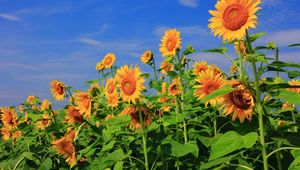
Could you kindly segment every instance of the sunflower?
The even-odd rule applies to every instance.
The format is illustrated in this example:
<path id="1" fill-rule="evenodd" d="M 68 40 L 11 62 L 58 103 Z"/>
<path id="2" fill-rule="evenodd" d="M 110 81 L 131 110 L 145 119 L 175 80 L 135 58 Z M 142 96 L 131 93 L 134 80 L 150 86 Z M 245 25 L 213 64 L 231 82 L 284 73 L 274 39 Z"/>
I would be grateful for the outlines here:
<path id="1" fill-rule="evenodd" d="M 300 80 L 292 80 L 287 83 L 291 86 L 300 86 Z M 292 92 L 300 93 L 300 87 L 296 88 L 288 88 L 289 91 L 294 91 Z"/>
<path id="2" fill-rule="evenodd" d="M 175 77 L 177 78 L 174 78 L 172 82 L 169 86 L 168 91 L 170 95 L 175 96 L 181 93 L 182 91 L 181 86 L 181 82 L 180 77 Z"/>
<path id="3" fill-rule="evenodd" d="M 17 114 L 15 110 L 12 108 L 4 107 L 0 109 L 1 115 L 1 120 L 3 124 L 6 129 L 11 130 L 17 128 Z"/>
<path id="4" fill-rule="evenodd" d="M 249 120 L 251 120 L 254 106 L 254 100 L 253 96 L 251 92 L 245 85 L 240 82 L 236 80 L 231 80 L 229 83 L 231 86 L 237 89 L 229 93 L 224 96 L 224 103 L 222 107 L 226 116 L 231 114 L 232 112 L 233 114 L 232 118 L 233 122 L 236 118 L 239 118 L 240 122 L 243 123 L 246 117 Z"/>
<path id="5" fill-rule="evenodd" d="M 141 75 L 142 74 L 138 66 L 133 67 L 135 68 L 129 67 L 126 65 L 117 70 L 116 78 L 116 82 L 118 82 L 118 86 L 120 89 L 120 95 L 123 100 L 123 101 L 135 103 L 136 102 L 135 100 L 140 98 L 141 96 L 141 91 L 145 89 L 144 85 L 142 84 L 146 81 L 145 80 Z"/>
<path id="6" fill-rule="evenodd" d="M 100 88 L 100 87 L 98 82 L 95 82 L 91 84 L 89 89 L 88 92 L 89 93 L 92 95 L 97 94 L 99 92 Z"/>
<path id="7" fill-rule="evenodd" d="M 174 65 L 173 65 L 166 61 L 162 61 L 160 65 L 161 73 L 166 74 L 167 74 L 168 71 L 170 71 L 174 70 Z"/>
<path id="8" fill-rule="evenodd" d="M 42 116 L 42 120 L 37 121 L 37 128 L 41 130 L 45 130 L 47 126 L 48 127 L 50 125 L 51 119 L 50 121 L 51 118 L 49 114 L 43 114 Z"/>
<path id="9" fill-rule="evenodd" d="M 242 55 L 240 56 L 245 56 L 247 54 L 246 47 L 246 46 L 243 40 L 239 40 L 235 42 L 234 43 L 234 48 L 237 54 Z"/>
<path id="10" fill-rule="evenodd" d="M 116 92 L 116 82 L 114 78 L 109 78 L 107 81 L 105 88 L 105 96 L 112 94 L 115 92 Z"/>
<path id="11" fill-rule="evenodd" d="M 74 131 L 68 132 L 70 133 L 60 139 L 53 141 L 52 144 L 54 148 L 58 153 L 59 154 L 63 156 L 68 164 L 72 167 L 77 163 L 76 154 L 74 143 L 73 141 L 75 137 L 76 133 L 76 131 L 72 130 Z"/>
<path id="12" fill-rule="evenodd" d="M 291 104 L 287 102 L 286 102 L 282 104 L 282 109 L 287 110 L 294 109 L 295 107 L 295 105 L 293 104 Z"/>
<path id="13" fill-rule="evenodd" d="M 237 67 L 235 65 L 231 65 L 230 68 L 231 73 L 234 74 L 237 72 Z"/>
<path id="14" fill-rule="evenodd" d="M 28 95 L 26 102 L 31 105 L 33 105 L 35 101 L 35 96 L 30 95 L 29 97 Z"/>
<path id="15" fill-rule="evenodd" d="M 118 99 L 119 99 L 118 94 L 116 91 L 111 94 L 107 95 L 106 96 L 108 106 L 113 107 L 117 107 L 119 102 Z"/>
<path id="16" fill-rule="evenodd" d="M 75 94 L 75 98 L 74 102 L 76 106 L 75 107 L 79 112 L 82 116 L 83 114 L 86 119 L 90 119 L 92 104 L 91 97 L 87 92 L 80 92 L 80 91 Z"/>
<path id="17" fill-rule="evenodd" d="M 213 64 L 209 65 L 209 68 L 213 70 L 215 76 L 216 75 L 223 73 L 222 72 L 222 70 L 216 65 Z"/>
<path id="18" fill-rule="evenodd" d="M 210 23 L 208 26 L 211 29 L 215 36 L 222 36 L 224 41 L 228 40 L 230 42 L 235 39 L 242 39 L 246 33 L 246 29 L 252 28 L 256 28 L 257 20 L 256 12 L 261 8 L 257 6 L 261 3 L 261 0 L 219 0 L 215 6 L 216 10 L 210 10 L 209 12 L 213 17 L 209 19 Z"/>
<path id="19" fill-rule="evenodd" d="M 105 65 L 103 61 L 101 61 L 97 63 L 95 68 L 96 68 L 97 71 L 102 71 L 105 67 Z"/>
<path id="20" fill-rule="evenodd" d="M 106 121 L 114 118 L 115 116 L 112 114 L 108 114 L 105 118 Z"/>
<path id="21" fill-rule="evenodd" d="M 51 102 L 49 102 L 49 101 L 45 99 L 45 101 L 44 99 L 41 105 L 41 111 L 43 111 L 47 109 L 50 109 Z"/>
<path id="22" fill-rule="evenodd" d="M 51 83 L 51 92 L 55 100 L 60 101 L 58 100 L 63 100 L 65 95 L 66 89 L 65 84 L 62 82 L 55 80 L 54 79 Z"/>
<path id="23" fill-rule="evenodd" d="M 125 108 L 124 109 L 120 114 L 121 115 L 129 115 L 131 118 L 130 129 L 135 130 L 140 129 L 141 127 L 139 112 L 138 108 L 134 106 L 129 106 Z M 152 117 L 148 112 L 146 107 L 142 106 L 141 106 L 140 110 L 142 113 L 145 127 L 146 126 L 150 126 L 150 125 L 152 121 Z"/>
<path id="24" fill-rule="evenodd" d="M 114 63 L 116 59 L 115 54 L 111 53 L 108 53 L 104 58 L 102 62 L 103 62 L 105 68 L 111 68 Z"/>
<path id="25" fill-rule="evenodd" d="M 203 60 L 199 62 L 195 62 L 194 67 L 193 65 L 194 69 L 193 68 L 194 75 L 198 75 L 200 72 L 205 71 L 208 67 L 206 61 Z"/>
<path id="26" fill-rule="evenodd" d="M 195 80 L 200 85 L 195 85 L 194 88 L 195 88 L 194 95 L 197 96 L 198 99 L 202 99 L 209 95 L 209 94 L 225 85 L 225 81 L 221 74 L 216 75 L 214 74 L 214 70 L 210 69 L 205 70 L 207 71 L 201 72 L 199 73 Z M 209 101 L 204 104 L 207 105 L 208 105 L 209 102 L 212 106 L 214 106 L 222 101 L 222 97 L 218 97 L 216 98 L 210 99 Z"/>
<path id="27" fill-rule="evenodd" d="M 161 94 L 163 94 L 167 92 L 167 83 L 165 82 L 163 82 L 161 86 Z"/>
<path id="28" fill-rule="evenodd" d="M 143 62 L 145 64 L 149 63 L 153 58 L 153 54 L 151 50 L 146 50 L 140 58 L 141 62 Z"/>
<path id="29" fill-rule="evenodd" d="M 70 105 L 66 111 L 66 118 L 65 118 L 67 123 L 72 124 L 77 123 L 75 122 L 82 123 L 84 121 L 83 118 L 83 117 L 75 107 L 74 105 Z"/>
<path id="30" fill-rule="evenodd" d="M 20 104 L 19 107 L 19 111 L 20 113 L 24 113 L 24 104 Z"/>
<path id="31" fill-rule="evenodd" d="M 162 56 L 175 56 L 176 54 L 177 49 L 181 48 L 181 43 L 180 32 L 175 29 L 170 29 L 166 31 L 161 41 L 160 48 L 159 50 L 162 54 Z"/>
<path id="32" fill-rule="evenodd" d="M 14 140 L 22 135 L 22 132 L 19 130 L 14 132 L 13 131 L 12 136 L 13 140 Z"/>
<path id="33" fill-rule="evenodd" d="M 1 129 L 2 139 L 5 140 L 9 140 L 11 135 L 9 130 L 5 128 L 3 128 Z"/>

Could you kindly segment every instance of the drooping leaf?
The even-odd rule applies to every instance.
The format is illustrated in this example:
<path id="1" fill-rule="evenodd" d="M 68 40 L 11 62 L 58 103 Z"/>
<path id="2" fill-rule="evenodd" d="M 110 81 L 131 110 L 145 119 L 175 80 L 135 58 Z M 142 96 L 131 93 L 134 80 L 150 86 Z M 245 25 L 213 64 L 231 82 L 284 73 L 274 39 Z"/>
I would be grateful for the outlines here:
<path id="1" fill-rule="evenodd" d="M 201 101 L 204 103 L 214 98 L 218 97 L 222 95 L 224 95 L 233 91 L 234 90 L 236 90 L 229 85 L 226 85 L 222 87 L 209 94 L 209 95 L 202 99 Z"/>
<path id="2" fill-rule="evenodd" d="M 263 36 L 267 33 L 263 32 L 258 32 L 260 33 L 257 33 L 250 35 L 250 41 L 253 42 L 262 36 Z"/>
<path id="3" fill-rule="evenodd" d="M 217 53 L 224 54 L 229 50 L 226 48 L 214 48 L 216 49 L 202 50 L 202 52 L 206 52 Z"/>
<path id="4" fill-rule="evenodd" d="M 171 142 L 170 140 L 171 147 L 172 145 L 171 151 L 172 151 L 171 155 L 175 157 L 181 157 L 188 154 L 189 153 L 193 154 L 196 157 L 198 157 L 198 146 L 195 141 L 189 141 L 188 143 L 184 144 L 182 144 L 172 140 Z"/>
<path id="5" fill-rule="evenodd" d="M 295 92 L 286 90 L 282 90 L 279 94 L 279 96 L 278 97 L 292 104 L 299 105 L 300 105 L 300 94 L 299 94 Z"/>

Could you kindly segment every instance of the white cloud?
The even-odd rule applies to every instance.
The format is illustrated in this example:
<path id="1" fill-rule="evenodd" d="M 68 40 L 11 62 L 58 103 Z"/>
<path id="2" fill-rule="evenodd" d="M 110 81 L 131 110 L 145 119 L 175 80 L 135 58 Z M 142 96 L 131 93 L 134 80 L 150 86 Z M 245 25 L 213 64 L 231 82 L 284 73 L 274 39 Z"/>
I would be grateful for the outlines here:
<path id="1" fill-rule="evenodd" d="M 80 38 L 79 37 L 79 42 L 86 44 L 95 46 L 99 46 L 103 44 L 101 41 L 96 40 L 88 38 L 82 38 L 84 37 Z"/>
<path id="2" fill-rule="evenodd" d="M 286 30 L 275 32 L 270 32 L 265 36 L 260 39 L 259 43 L 266 43 L 271 41 L 276 43 L 279 46 L 287 46 L 291 44 L 298 43 L 300 43 L 300 29 L 289 29 L 291 30 Z"/>
<path id="3" fill-rule="evenodd" d="M 182 5 L 189 7 L 194 8 L 198 6 L 198 0 L 178 0 L 178 2 Z"/>
<path id="4" fill-rule="evenodd" d="M 18 17 L 10 14 L 4 13 L 0 13 L 0 18 L 2 18 L 6 20 L 14 21 L 18 21 L 21 19 Z"/>
<path id="5" fill-rule="evenodd" d="M 203 27 L 199 25 L 195 25 L 193 26 L 187 26 L 177 27 L 176 29 L 181 32 L 181 34 L 193 36 L 196 35 L 205 36 L 210 35 L 208 29 Z M 154 29 L 153 34 L 159 37 L 163 35 L 165 31 L 171 28 L 172 27 L 164 26 L 159 26 Z"/>

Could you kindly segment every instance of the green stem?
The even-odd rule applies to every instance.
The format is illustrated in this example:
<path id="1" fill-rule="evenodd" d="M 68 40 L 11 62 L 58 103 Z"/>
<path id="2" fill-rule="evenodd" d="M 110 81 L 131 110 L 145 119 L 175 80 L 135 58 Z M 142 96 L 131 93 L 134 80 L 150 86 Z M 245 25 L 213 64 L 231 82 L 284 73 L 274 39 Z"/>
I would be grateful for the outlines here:
<path id="1" fill-rule="evenodd" d="M 262 153 L 264 170 L 268 170 L 268 164 L 267 157 L 265 140 L 264 135 L 264 131 L 263 114 L 263 109 L 261 105 L 260 95 L 259 82 L 259 78 L 258 78 L 256 66 L 255 61 L 252 57 L 251 59 L 252 67 L 255 81 L 256 101 L 256 105 L 258 113 L 259 119 L 259 125 L 260 141 L 262 148 Z M 253 51 L 248 33 L 247 29 L 246 32 L 246 37 L 248 46 L 248 50 L 250 54 L 253 54 Z"/>
<path id="2" fill-rule="evenodd" d="M 292 112 L 292 122 L 294 126 L 294 130 L 297 134 L 298 130 L 298 129 L 296 125 L 295 127 L 296 121 L 294 110 L 290 111 Z"/>
<path id="3" fill-rule="evenodd" d="M 278 170 L 282 170 L 282 164 L 281 159 L 281 155 L 278 151 L 276 154 L 277 160 Z M 277 148 L 280 148 L 281 146 L 281 142 L 278 142 L 277 144 Z"/>
<path id="4" fill-rule="evenodd" d="M 214 136 L 218 135 L 217 134 L 217 118 L 216 111 L 214 108 L 214 122 L 213 120 L 214 126 Z"/>
<path id="5" fill-rule="evenodd" d="M 146 132 L 144 121 L 142 115 L 140 104 L 138 98 L 136 101 L 138 109 L 140 122 L 142 126 L 142 130 L 143 134 L 142 136 L 143 142 L 143 147 L 145 162 L 145 169 L 148 170 L 149 170 L 148 158 L 147 149 L 147 130 Z"/>
<path id="6" fill-rule="evenodd" d="M 153 60 L 153 68 L 152 66 L 154 73 L 156 84 L 158 81 L 156 70 L 156 66 L 154 57 L 152 58 Z"/>
<path id="7" fill-rule="evenodd" d="M 275 52 L 275 57 L 277 63 L 279 60 L 279 51 L 278 47 L 276 47 Z M 276 73 L 276 77 L 279 77 L 279 72 L 277 69 Z M 277 67 L 278 69 L 278 66 Z"/>
<path id="8" fill-rule="evenodd" d="M 267 159 L 268 158 L 275 153 L 282 150 L 300 150 L 300 148 L 292 147 L 283 147 L 278 149 L 277 149 L 271 152 L 267 155 Z"/>
<path id="9" fill-rule="evenodd" d="M 101 70 L 101 78 L 102 86 L 105 87 L 104 80 L 104 70 Z"/>
<path id="10" fill-rule="evenodd" d="M 16 169 L 20 163 L 24 160 L 25 157 L 21 157 L 23 158 L 20 158 L 14 167 L 13 170 L 17 170 Z"/>

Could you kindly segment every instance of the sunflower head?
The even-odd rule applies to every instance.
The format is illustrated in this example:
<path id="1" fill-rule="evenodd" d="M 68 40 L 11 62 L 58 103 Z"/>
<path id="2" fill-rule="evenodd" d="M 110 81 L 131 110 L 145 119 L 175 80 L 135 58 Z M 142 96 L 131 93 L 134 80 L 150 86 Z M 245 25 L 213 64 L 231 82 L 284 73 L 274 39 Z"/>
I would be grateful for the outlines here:
<path id="1" fill-rule="evenodd" d="M 170 63 L 167 61 L 162 61 L 160 65 L 160 67 L 161 73 L 166 75 L 168 72 L 169 71 L 173 71 L 174 69 L 174 65 Z"/>
<path id="2" fill-rule="evenodd" d="M 246 33 L 246 29 L 255 28 L 257 23 L 257 19 L 256 12 L 261 8 L 258 6 L 261 2 L 261 0 L 218 0 L 215 6 L 216 10 L 210 10 L 209 12 L 213 17 L 209 19 L 210 24 L 208 26 L 214 34 L 216 36 L 222 36 L 224 41 L 229 40 L 227 41 L 232 41 L 235 39 L 242 39 Z"/>
<path id="3" fill-rule="evenodd" d="M 176 77 L 176 79 L 175 77 L 170 85 L 169 84 L 168 92 L 170 95 L 175 96 L 181 93 L 182 91 L 181 82 L 180 77 Z"/>
<path id="4" fill-rule="evenodd" d="M 90 95 L 86 92 L 83 92 L 79 91 L 75 94 L 75 98 L 74 102 L 76 106 L 75 107 L 79 112 L 82 115 L 87 119 L 90 119 L 92 106 L 92 99 Z"/>
<path id="5" fill-rule="evenodd" d="M 66 162 L 72 167 L 77 163 L 76 155 L 75 146 L 73 141 L 76 133 L 76 131 L 72 130 L 74 131 L 71 131 L 65 136 L 59 139 L 52 142 L 53 147 L 56 151 L 56 152 L 64 157 Z"/>
<path id="6" fill-rule="evenodd" d="M 151 50 L 146 50 L 142 55 L 140 58 L 141 62 L 145 64 L 149 63 L 153 58 L 153 54 Z"/>
<path id="7" fill-rule="evenodd" d="M 233 122 L 236 118 L 239 118 L 240 122 L 243 123 L 245 119 L 251 120 L 254 106 L 254 100 L 253 96 L 251 92 L 245 85 L 240 82 L 236 80 L 232 80 L 228 82 L 231 86 L 237 89 L 229 93 L 224 96 L 224 100 L 222 108 L 224 108 L 224 112 L 226 116 L 231 114 L 232 113 L 233 113 L 232 118 Z"/>
<path id="8" fill-rule="evenodd" d="M 109 78 L 107 81 L 105 88 L 105 95 L 109 95 L 114 93 L 115 91 L 116 93 L 116 82 L 114 78 Z"/>
<path id="9" fill-rule="evenodd" d="M 66 117 L 65 119 L 67 123 L 71 124 L 78 123 L 82 123 L 84 121 L 83 117 L 75 107 L 74 105 L 70 105 L 66 111 Z"/>
<path id="10" fill-rule="evenodd" d="M 0 108 L 1 116 L 1 120 L 3 124 L 6 129 L 11 130 L 17 128 L 18 122 L 17 124 L 17 119 L 18 119 L 16 111 L 12 108 L 4 107 L 2 108 Z"/>
<path id="11" fill-rule="evenodd" d="M 120 114 L 121 115 L 130 115 L 131 118 L 130 129 L 135 130 L 140 129 L 142 126 L 140 122 L 139 109 L 137 107 L 133 106 L 129 106 L 125 108 L 124 109 Z M 145 106 L 141 106 L 140 110 L 142 114 L 142 120 L 144 121 L 144 125 L 149 127 L 152 121 L 152 117 L 150 113 L 148 113 L 147 108 Z"/>
<path id="12" fill-rule="evenodd" d="M 101 70 L 105 69 L 105 65 L 103 61 L 101 61 L 97 63 L 95 69 L 98 71 L 103 71 Z"/>
<path id="13" fill-rule="evenodd" d="M 95 82 L 91 84 L 88 90 L 88 93 L 92 95 L 93 96 L 97 96 L 100 92 L 100 86 L 98 82 Z"/>
<path id="14" fill-rule="evenodd" d="M 108 53 L 104 58 L 102 62 L 103 62 L 105 68 L 111 68 L 114 63 L 116 59 L 115 54 L 111 53 Z"/>
<path id="15" fill-rule="evenodd" d="M 1 129 L 2 139 L 5 140 L 9 140 L 11 135 L 9 130 L 5 128 L 3 128 Z"/>
<path id="16" fill-rule="evenodd" d="M 112 114 L 108 114 L 105 118 L 106 121 L 114 118 L 115 116 Z"/>
<path id="17" fill-rule="evenodd" d="M 237 54 L 242 55 L 240 56 L 244 56 L 248 53 L 247 52 L 246 46 L 243 40 L 236 40 L 238 41 L 234 42 L 234 48 Z"/>
<path id="18" fill-rule="evenodd" d="M 194 66 L 193 67 L 193 71 L 194 75 L 198 75 L 200 72 L 205 71 L 208 67 L 206 61 L 203 60 L 199 62 L 195 62 Z"/>
<path id="19" fill-rule="evenodd" d="M 63 100 L 65 96 L 66 88 L 65 84 L 62 82 L 55 80 L 54 80 L 50 83 L 51 87 L 51 92 L 55 100 L 60 101 L 58 100 Z"/>
<path id="20" fill-rule="evenodd" d="M 300 86 L 300 80 L 292 80 L 287 83 L 291 86 Z M 300 93 L 300 87 L 296 87 L 298 88 L 288 88 L 289 91 L 294 91 L 292 92 Z"/>
<path id="21" fill-rule="evenodd" d="M 114 92 L 108 95 L 106 95 L 107 103 L 109 107 L 117 107 L 119 102 L 119 97 L 117 91 Z"/>
<path id="22" fill-rule="evenodd" d="M 28 95 L 26 102 L 31 105 L 34 105 L 35 103 L 35 101 L 36 97 L 31 95 L 29 97 Z"/>
<path id="23" fill-rule="evenodd" d="M 44 100 L 43 101 L 41 105 L 41 111 L 43 111 L 47 109 L 50 109 L 51 102 L 50 102 L 46 99 Z"/>
<path id="24" fill-rule="evenodd" d="M 234 74 L 237 72 L 237 67 L 235 65 L 231 65 L 230 68 L 231 73 Z"/>
<path id="25" fill-rule="evenodd" d="M 209 95 L 209 94 L 225 85 L 225 81 L 221 74 L 217 74 L 216 76 L 213 69 L 206 69 L 208 70 L 199 73 L 195 80 L 195 81 L 199 84 L 194 86 L 195 90 L 194 94 L 198 99 L 202 99 Z M 218 98 L 214 98 L 205 103 L 205 105 L 208 105 L 209 102 L 212 106 L 215 106 L 217 104 L 222 102 L 223 98 L 221 97 L 216 97 Z"/>
<path id="26" fill-rule="evenodd" d="M 162 54 L 162 56 L 175 56 L 176 54 L 177 49 L 181 48 L 181 43 L 180 32 L 175 29 L 170 29 L 166 31 L 161 41 L 160 47 L 159 50 Z"/>
<path id="27" fill-rule="evenodd" d="M 296 108 L 295 107 L 295 105 L 293 104 L 291 104 L 287 102 L 286 102 L 282 104 L 282 109 L 288 110 Z"/>
<path id="28" fill-rule="evenodd" d="M 136 99 L 138 99 L 141 97 L 142 93 L 141 93 L 145 88 L 146 87 L 142 84 L 146 81 L 145 80 L 141 75 L 142 73 L 140 70 L 138 66 L 132 67 L 133 66 L 128 67 L 128 65 L 126 65 L 117 70 L 116 79 L 116 81 L 120 90 L 120 95 L 123 100 L 123 101 L 128 102 L 136 103 Z"/>

